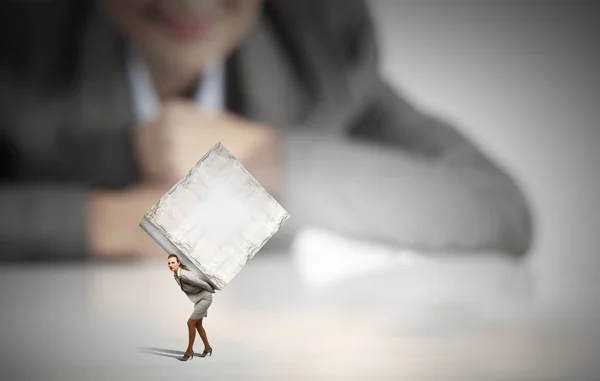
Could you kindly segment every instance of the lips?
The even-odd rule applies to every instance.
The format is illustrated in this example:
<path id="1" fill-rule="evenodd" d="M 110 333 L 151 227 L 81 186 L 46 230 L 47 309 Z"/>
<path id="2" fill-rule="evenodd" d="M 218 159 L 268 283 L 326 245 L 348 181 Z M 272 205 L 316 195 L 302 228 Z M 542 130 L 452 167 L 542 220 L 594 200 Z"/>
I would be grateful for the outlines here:
<path id="1" fill-rule="evenodd" d="M 207 19 L 203 18 L 187 19 L 178 19 L 163 17 L 160 23 L 164 30 L 170 35 L 177 38 L 186 39 L 190 39 L 202 37 L 209 29 L 212 23 Z"/>
<path id="2" fill-rule="evenodd" d="M 181 1 L 171 0 L 167 1 L 158 2 L 154 9 L 156 18 L 162 28 L 171 36 L 180 39 L 193 39 L 201 37 L 208 32 L 213 23 L 214 18 L 212 15 L 218 14 L 218 10 L 211 1 Z"/>

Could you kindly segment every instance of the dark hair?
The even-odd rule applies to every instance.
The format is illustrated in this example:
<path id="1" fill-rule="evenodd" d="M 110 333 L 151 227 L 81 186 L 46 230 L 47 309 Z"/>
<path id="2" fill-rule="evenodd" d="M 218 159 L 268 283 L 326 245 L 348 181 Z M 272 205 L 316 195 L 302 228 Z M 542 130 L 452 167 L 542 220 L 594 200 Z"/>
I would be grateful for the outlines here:
<path id="1" fill-rule="evenodd" d="M 179 264 L 180 262 L 180 267 L 185 270 L 189 271 L 189 269 L 186 265 L 182 264 L 181 263 L 177 255 L 175 254 L 170 254 L 168 255 L 168 259 L 170 258 L 174 258 L 176 259 Z"/>

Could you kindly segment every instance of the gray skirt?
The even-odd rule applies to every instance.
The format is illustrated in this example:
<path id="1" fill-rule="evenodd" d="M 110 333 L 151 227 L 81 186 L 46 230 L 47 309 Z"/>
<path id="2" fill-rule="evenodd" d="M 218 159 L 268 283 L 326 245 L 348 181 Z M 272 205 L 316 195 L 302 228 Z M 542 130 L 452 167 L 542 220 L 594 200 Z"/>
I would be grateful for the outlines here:
<path id="1" fill-rule="evenodd" d="M 207 311 L 212 303 L 213 299 L 213 294 L 209 292 L 202 292 L 204 294 L 200 300 L 195 303 L 193 311 L 189 319 L 195 320 L 199 320 L 207 316 Z"/>

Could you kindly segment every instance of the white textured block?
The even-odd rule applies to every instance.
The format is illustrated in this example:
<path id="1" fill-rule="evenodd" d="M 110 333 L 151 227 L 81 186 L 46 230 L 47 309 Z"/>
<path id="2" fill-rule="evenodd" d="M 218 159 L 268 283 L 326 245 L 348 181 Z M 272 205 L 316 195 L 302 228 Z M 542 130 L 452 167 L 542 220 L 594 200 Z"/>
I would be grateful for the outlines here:
<path id="1" fill-rule="evenodd" d="M 244 266 L 280 228 L 289 219 L 289 214 L 227 150 L 221 143 L 217 143 L 190 171 L 187 176 L 182 179 L 170 190 L 146 213 L 140 224 L 143 229 L 169 253 L 182 254 L 188 260 L 183 263 L 191 263 L 205 276 L 205 280 L 214 288 L 221 289 L 227 285 Z"/>

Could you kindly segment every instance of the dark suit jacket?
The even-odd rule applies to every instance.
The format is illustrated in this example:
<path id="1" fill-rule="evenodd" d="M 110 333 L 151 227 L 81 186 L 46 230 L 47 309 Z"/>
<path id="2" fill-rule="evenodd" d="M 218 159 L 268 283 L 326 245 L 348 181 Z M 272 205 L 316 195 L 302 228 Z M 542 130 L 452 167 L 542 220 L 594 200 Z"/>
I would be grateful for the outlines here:
<path id="1" fill-rule="evenodd" d="M 497 250 L 520 254 L 526 252 L 531 243 L 532 221 L 526 202 L 514 181 L 453 127 L 415 108 L 379 77 L 374 31 L 365 2 L 358 0 L 308 0 L 300 1 L 267 1 L 263 17 L 228 61 L 229 107 L 250 119 L 266 122 L 280 131 L 284 138 L 287 192 L 282 202 L 291 215 L 291 227 L 310 225 L 349 235 L 425 250 Z M 130 145 L 132 117 L 128 86 L 121 50 L 122 44 L 88 1 L 9 2 L 2 14 L 0 81 L 0 140 L 3 169 L 0 191 L 0 235 L 3 257 L 69 257 L 86 255 L 85 218 L 87 193 L 96 188 L 122 188 L 140 180 Z"/>

